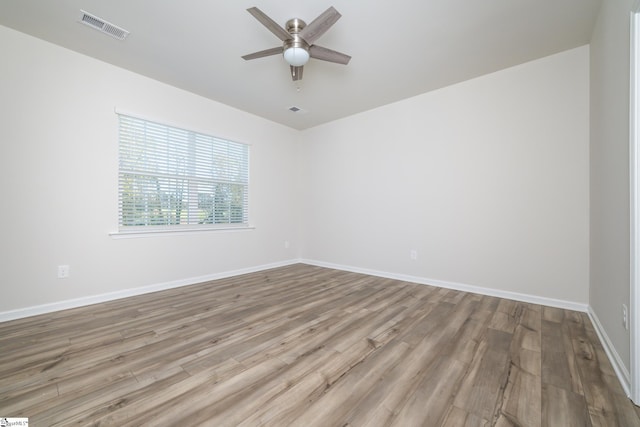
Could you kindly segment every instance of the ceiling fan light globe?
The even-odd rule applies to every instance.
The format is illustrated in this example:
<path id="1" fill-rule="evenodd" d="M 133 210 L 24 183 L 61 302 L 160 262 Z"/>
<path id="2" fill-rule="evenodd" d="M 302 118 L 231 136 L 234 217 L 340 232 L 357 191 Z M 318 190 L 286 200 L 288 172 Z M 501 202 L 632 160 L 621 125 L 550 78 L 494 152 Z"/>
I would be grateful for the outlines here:
<path id="1" fill-rule="evenodd" d="M 286 62 L 293 66 L 301 66 L 305 65 L 308 61 L 310 57 L 309 53 L 306 49 L 299 47 L 290 47 L 285 49 L 283 55 Z"/>

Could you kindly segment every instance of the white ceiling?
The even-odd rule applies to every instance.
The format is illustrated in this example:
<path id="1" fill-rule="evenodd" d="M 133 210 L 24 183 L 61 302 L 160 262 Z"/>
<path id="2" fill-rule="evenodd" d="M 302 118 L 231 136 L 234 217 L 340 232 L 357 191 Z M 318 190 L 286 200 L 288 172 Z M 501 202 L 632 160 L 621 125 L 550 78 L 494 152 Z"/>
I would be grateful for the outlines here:
<path id="1" fill-rule="evenodd" d="M 398 0 L 392 1 L 346 0 L 309 1 L 287 0 L 1 0 L 0 5 L 0 24 L 20 31 L 296 129 L 304 129 L 511 66 L 589 43 L 601 0 Z M 248 61 L 241 59 L 241 55 L 281 45 L 280 41 L 245 10 L 255 5 L 283 27 L 288 18 L 299 17 L 308 23 L 330 6 L 334 6 L 343 17 L 315 43 L 351 55 L 352 61 L 346 66 L 312 59 L 304 68 L 304 79 L 297 85 L 291 80 L 289 68 L 280 55 Z M 80 8 L 131 32 L 126 41 L 120 41 L 78 23 Z M 287 109 L 295 105 L 304 111 L 293 113 Z"/>

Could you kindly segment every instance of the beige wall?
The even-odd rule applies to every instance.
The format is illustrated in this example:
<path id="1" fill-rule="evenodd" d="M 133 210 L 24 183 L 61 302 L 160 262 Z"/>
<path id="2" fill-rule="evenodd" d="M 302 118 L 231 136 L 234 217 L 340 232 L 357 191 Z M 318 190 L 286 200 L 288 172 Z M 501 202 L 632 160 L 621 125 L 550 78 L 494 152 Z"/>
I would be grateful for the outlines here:
<path id="1" fill-rule="evenodd" d="M 591 45 L 591 98 L 590 189 L 590 304 L 626 369 L 630 368 L 630 334 L 622 325 L 622 304 L 630 305 L 630 244 L 629 147 L 629 63 L 630 15 L 634 0 L 604 0 L 593 34 Z"/>
<path id="2" fill-rule="evenodd" d="M 584 46 L 308 130 L 303 133 L 303 236 L 302 258 L 324 263 L 385 272 L 586 304 L 588 300 L 588 192 L 589 48 Z M 417 250 L 418 260 L 410 260 L 410 250 Z"/>
<path id="3" fill-rule="evenodd" d="M 18 309 L 142 287 L 297 259 L 296 248 L 297 222 L 294 184 L 296 171 L 296 131 L 42 41 L 0 26 L 1 63 L 0 72 L 0 175 L 3 185 L 0 233 L 2 241 L 0 313 Z M 138 239 L 114 239 L 107 234 L 117 230 L 117 118 L 113 110 L 117 108 L 237 141 L 251 144 L 251 169 L 250 218 L 256 230 L 240 232 L 206 233 Z M 71 276 L 67 279 L 56 279 L 58 264 L 69 264 Z M 284 240 L 291 241 L 290 249 L 285 249 Z"/>

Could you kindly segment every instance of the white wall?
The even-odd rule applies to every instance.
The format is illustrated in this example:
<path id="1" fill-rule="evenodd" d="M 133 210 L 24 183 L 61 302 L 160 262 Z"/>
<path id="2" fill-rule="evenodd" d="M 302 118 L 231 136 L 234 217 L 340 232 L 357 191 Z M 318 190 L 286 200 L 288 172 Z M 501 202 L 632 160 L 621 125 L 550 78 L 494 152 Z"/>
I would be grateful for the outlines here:
<path id="1" fill-rule="evenodd" d="M 0 41 L 3 47 L 0 88 L 0 176 L 5 184 L 0 220 L 3 243 L 0 312 L 279 263 L 302 258 L 327 263 L 463 284 L 586 304 L 588 297 L 588 47 L 582 47 L 301 132 L 282 126 L 75 53 L 0 26 Z M 108 233 L 117 229 L 117 124 L 115 107 L 252 145 L 251 178 L 251 220 L 257 229 L 245 232 L 196 234 L 140 239 L 112 239 Z M 55 277 L 58 264 L 70 264 L 72 277 L 62 280 Z M 418 251 L 418 260 L 408 258 L 411 249 Z M 293 244 L 285 250 L 285 239 Z"/>
<path id="2" fill-rule="evenodd" d="M 3 184 L 0 230 L 2 253 L 0 260 L 0 313 L 17 309 L 231 271 L 297 260 L 297 202 L 293 184 L 296 172 L 296 131 L 28 36 L 0 26 L 0 178 Z M 191 234 L 182 236 L 114 240 L 107 233 L 117 230 L 117 120 L 114 107 L 252 145 L 251 160 L 250 220 L 256 227 L 254 231 Z M 71 277 L 63 280 L 56 278 L 58 264 L 70 264 Z M 292 242 L 289 249 L 284 248 L 284 240 Z"/>
<path id="3" fill-rule="evenodd" d="M 586 304 L 588 300 L 588 228 L 589 48 L 584 46 L 308 130 L 303 133 L 301 187 L 304 191 L 302 219 L 302 257 L 318 262 L 475 286 Z M 418 250 L 418 260 L 409 257 L 411 249 Z"/>
<path id="4" fill-rule="evenodd" d="M 629 64 L 630 15 L 635 0 L 604 0 L 592 37 L 591 48 L 591 108 L 590 179 L 591 183 L 590 206 L 591 223 L 590 228 L 590 305 L 626 369 L 630 368 L 630 334 L 622 326 L 622 304 L 630 305 L 630 206 L 629 183 Z"/>

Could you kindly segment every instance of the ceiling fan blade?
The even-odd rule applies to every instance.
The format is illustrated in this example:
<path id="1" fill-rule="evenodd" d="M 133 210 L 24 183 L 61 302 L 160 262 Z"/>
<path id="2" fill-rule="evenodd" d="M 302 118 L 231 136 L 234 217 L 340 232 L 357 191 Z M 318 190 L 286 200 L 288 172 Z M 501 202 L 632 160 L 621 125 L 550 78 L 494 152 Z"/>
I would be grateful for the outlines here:
<path id="1" fill-rule="evenodd" d="M 281 40 L 285 41 L 293 37 L 288 32 L 269 17 L 256 7 L 252 7 L 246 10 L 251 14 L 268 29 Z"/>
<path id="2" fill-rule="evenodd" d="M 305 40 L 307 44 L 311 45 L 331 27 L 341 16 L 341 15 L 336 9 L 331 6 L 324 12 L 299 32 L 299 36 Z"/>
<path id="3" fill-rule="evenodd" d="M 303 74 L 303 66 L 290 66 L 292 78 L 294 82 L 295 81 L 302 80 Z"/>
<path id="4" fill-rule="evenodd" d="M 282 47 L 275 47 L 277 48 L 272 48 L 256 52 L 242 56 L 242 58 L 246 60 L 250 60 L 278 54 L 280 54 L 284 51 Z"/>
<path id="5" fill-rule="evenodd" d="M 330 62 L 346 65 L 351 60 L 351 56 L 330 49 L 315 45 L 311 45 L 310 48 L 310 56 L 313 58 Z"/>

